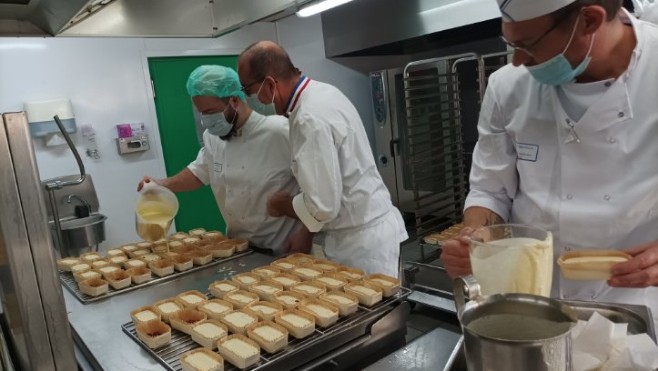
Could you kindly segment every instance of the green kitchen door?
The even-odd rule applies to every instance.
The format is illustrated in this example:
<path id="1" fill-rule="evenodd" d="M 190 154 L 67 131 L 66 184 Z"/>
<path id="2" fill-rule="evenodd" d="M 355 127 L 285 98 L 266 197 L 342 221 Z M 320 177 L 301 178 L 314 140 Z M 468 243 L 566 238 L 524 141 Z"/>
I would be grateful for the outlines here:
<path id="1" fill-rule="evenodd" d="M 167 176 L 172 176 L 178 173 L 195 159 L 201 146 L 201 130 L 197 125 L 191 100 L 186 91 L 186 83 L 189 75 L 196 67 L 207 64 L 221 65 L 237 69 L 237 56 L 198 56 L 196 57 L 159 57 L 149 58 L 148 63 L 154 91 L 156 111 Z M 190 192 L 182 192 L 177 194 L 180 205 L 179 212 L 175 219 L 176 226 L 178 231 L 188 231 L 195 228 L 204 228 L 208 230 L 217 230 L 225 232 L 226 226 L 210 187 L 206 186 L 198 190 Z"/>

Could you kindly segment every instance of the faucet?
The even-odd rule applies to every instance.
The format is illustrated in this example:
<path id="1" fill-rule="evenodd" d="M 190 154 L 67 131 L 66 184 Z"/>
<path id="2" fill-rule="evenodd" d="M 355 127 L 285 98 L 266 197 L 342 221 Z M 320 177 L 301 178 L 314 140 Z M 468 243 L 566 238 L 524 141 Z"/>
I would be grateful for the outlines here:
<path id="1" fill-rule="evenodd" d="M 70 194 L 66 196 L 66 201 L 69 205 L 71 203 L 73 199 L 75 199 L 79 201 L 86 209 L 89 216 L 92 212 L 92 209 L 90 204 L 83 198 L 82 197 L 75 194 Z"/>

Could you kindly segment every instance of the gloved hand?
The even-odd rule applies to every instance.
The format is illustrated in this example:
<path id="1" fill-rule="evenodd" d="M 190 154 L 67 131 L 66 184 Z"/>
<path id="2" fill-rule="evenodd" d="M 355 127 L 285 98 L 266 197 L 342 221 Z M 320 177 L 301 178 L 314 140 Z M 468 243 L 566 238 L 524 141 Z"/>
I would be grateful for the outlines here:
<path id="1" fill-rule="evenodd" d="M 144 185 L 144 184 L 152 181 L 159 185 L 164 186 L 162 180 L 155 179 L 148 176 L 144 176 L 138 185 L 137 191 L 140 192 Z"/>
<path id="2" fill-rule="evenodd" d="M 654 0 L 632 0 L 635 10 L 635 14 L 639 19 L 656 24 L 658 24 L 658 1 Z"/>

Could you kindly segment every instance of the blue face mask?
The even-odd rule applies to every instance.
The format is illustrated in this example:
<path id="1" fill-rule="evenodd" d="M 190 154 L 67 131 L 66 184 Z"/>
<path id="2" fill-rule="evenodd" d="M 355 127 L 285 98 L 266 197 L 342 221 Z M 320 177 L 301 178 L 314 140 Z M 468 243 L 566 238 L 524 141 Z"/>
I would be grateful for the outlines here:
<path id="1" fill-rule="evenodd" d="M 265 116 L 276 115 L 276 111 L 275 107 L 273 103 L 269 104 L 262 104 L 258 98 L 257 94 L 252 94 L 246 98 L 248 105 L 256 112 Z"/>
<path id="2" fill-rule="evenodd" d="M 204 128 L 212 135 L 217 136 L 221 138 L 226 137 L 230 133 L 233 128 L 237 116 L 236 114 L 231 122 L 226 121 L 225 112 L 228 107 L 222 112 L 220 112 L 201 116 L 201 123 Z"/>
<path id="3" fill-rule="evenodd" d="M 272 101 L 268 104 L 261 103 L 258 97 L 265 81 L 265 79 L 261 84 L 257 92 L 247 97 L 247 102 L 252 109 L 257 112 L 265 116 L 276 115 L 276 108 L 274 104 L 275 94 L 276 96 L 276 89 L 272 98 Z"/>
<path id="4" fill-rule="evenodd" d="M 595 34 L 592 36 L 592 40 L 587 54 L 583 61 L 577 67 L 573 68 L 570 63 L 564 55 L 568 49 L 573 39 L 578 23 L 580 17 L 578 17 L 568 43 L 563 52 L 556 56 L 538 65 L 526 67 L 534 78 L 541 83 L 552 86 L 556 86 L 571 82 L 586 70 L 591 60 L 590 54 L 592 49 Z"/>

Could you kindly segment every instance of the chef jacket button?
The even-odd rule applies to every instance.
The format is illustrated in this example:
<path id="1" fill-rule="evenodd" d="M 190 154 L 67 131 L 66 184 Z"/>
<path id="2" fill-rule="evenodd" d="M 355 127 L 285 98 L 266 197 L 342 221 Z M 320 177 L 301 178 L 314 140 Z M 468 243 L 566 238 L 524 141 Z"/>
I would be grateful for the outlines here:
<path id="1" fill-rule="evenodd" d="M 605 85 L 604 83 L 605 87 L 609 87 L 613 84 L 612 83 L 608 81 L 607 83 L 606 81 Z"/>
<path id="2" fill-rule="evenodd" d="M 625 115 L 624 112 L 619 112 L 618 115 L 619 118 L 625 117 L 623 116 Z"/>
<path id="3" fill-rule="evenodd" d="M 568 193 L 566 197 L 568 200 L 572 200 L 573 199 L 573 195 L 569 194 Z"/>
<path id="4" fill-rule="evenodd" d="M 612 197 L 606 194 L 603 198 L 607 201 L 609 201 L 611 198 Z"/>
<path id="5" fill-rule="evenodd" d="M 572 123 L 571 122 L 571 120 L 569 119 L 567 119 L 564 121 L 568 124 Z"/>
<path id="6" fill-rule="evenodd" d="M 616 143 L 616 139 L 614 138 L 610 138 L 608 139 L 609 143 L 613 143 L 612 144 Z"/>
<path id="7" fill-rule="evenodd" d="M 571 251 L 571 247 L 567 246 L 566 247 L 565 245 L 564 250 L 569 251 Z"/>

